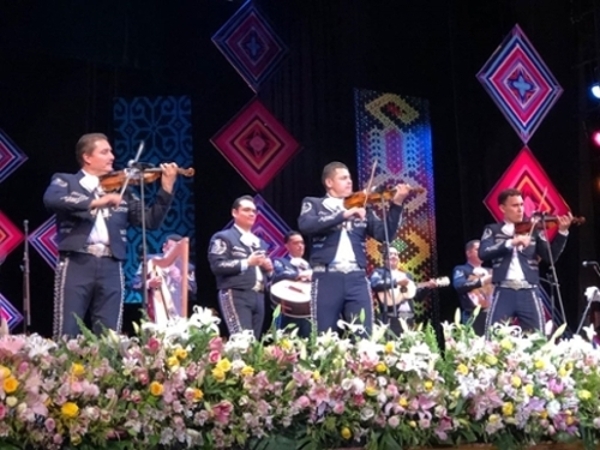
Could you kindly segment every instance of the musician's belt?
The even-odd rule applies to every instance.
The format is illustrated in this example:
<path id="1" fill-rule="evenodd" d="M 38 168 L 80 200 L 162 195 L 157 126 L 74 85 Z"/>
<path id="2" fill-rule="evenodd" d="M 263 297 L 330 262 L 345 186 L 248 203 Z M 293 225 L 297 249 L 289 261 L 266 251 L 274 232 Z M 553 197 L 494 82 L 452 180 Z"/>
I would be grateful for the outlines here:
<path id="1" fill-rule="evenodd" d="M 504 280 L 506 281 L 501 281 L 498 285 L 498 287 L 505 288 L 514 289 L 512 290 L 532 289 L 536 287 L 536 285 L 530 283 L 525 280 Z"/>
<path id="2" fill-rule="evenodd" d="M 364 270 L 358 264 L 354 263 L 334 263 L 327 265 L 315 265 L 313 268 L 313 273 L 337 272 L 346 273 L 355 272 Z"/>
<path id="3" fill-rule="evenodd" d="M 98 243 L 96 244 L 89 244 L 83 247 L 83 252 L 90 254 L 96 257 L 112 257 L 113 253 L 108 245 Z"/>
<path id="4" fill-rule="evenodd" d="M 387 316 L 390 317 L 394 317 L 406 319 L 410 319 L 414 318 L 415 315 L 413 311 L 403 311 L 397 310 L 395 315 L 394 312 L 393 307 L 388 307 L 387 312 Z"/>
<path id="5" fill-rule="evenodd" d="M 252 289 L 255 292 L 260 293 L 264 292 L 264 284 L 261 282 L 257 282 Z"/>

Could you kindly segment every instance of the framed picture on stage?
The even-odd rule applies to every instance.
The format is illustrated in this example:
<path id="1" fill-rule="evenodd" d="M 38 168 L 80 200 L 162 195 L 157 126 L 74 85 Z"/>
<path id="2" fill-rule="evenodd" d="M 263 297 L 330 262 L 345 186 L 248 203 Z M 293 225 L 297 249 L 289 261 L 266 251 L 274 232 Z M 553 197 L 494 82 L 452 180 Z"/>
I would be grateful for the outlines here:
<path id="1" fill-rule="evenodd" d="M 161 282 L 159 287 L 148 289 L 148 314 L 150 319 L 156 323 L 163 324 L 176 317 L 187 317 L 188 311 L 188 288 L 189 266 L 189 237 L 180 239 L 166 254 L 148 259 L 148 279 L 160 278 Z"/>

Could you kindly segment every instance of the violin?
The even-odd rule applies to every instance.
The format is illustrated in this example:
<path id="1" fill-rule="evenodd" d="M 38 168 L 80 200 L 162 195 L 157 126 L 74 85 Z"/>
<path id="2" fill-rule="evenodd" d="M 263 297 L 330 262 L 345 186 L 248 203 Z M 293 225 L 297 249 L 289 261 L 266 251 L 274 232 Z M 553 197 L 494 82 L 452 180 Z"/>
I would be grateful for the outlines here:
<path id="1" fill-rule="evenodd" d="M 128 177 L 128 169 L 124 169 L 122 170 L 114 171 L 99 177 L 100 185 L 105 192 L 113 192 L 121 189 Z M 159 166 L 155 168 L 145 169 L 143 172 L 143 178 L 144 184 L 149 184 L 159 180 L 162 174 L 162 170 Z M 177 168 L 177 174 L 187 177 L 192 177 L 195 173 L 195 168 Z M 129 178 L 129 184 L 134 185 L 139 185 L 141 177 L 139 175 L 135 175 Z"/>
<path id="2" fill-rule="evenodd" d="M 344 199 L 344 206 L 347 210 L 353 207 L 363 207 L 367 204 L 372 204 L 380 202 L 383 200 L 388 201 L 392 199 L 396 193 L 396 188 L 388 189 L 382 192 L 373 192 L 368 194 L 363 191 L 356 192 L 352 194 Z M 408 192 L 424 193 L 425 189 L 421 187 L 410 187 Z"/>
<path id="3" fill-rule="evenodd" d="M 515 223 L 515 234 L 529 234 L 533 228 L 540 229 L 557 227 L 558 223 L 558 216 L 542 216 L 535 223 L 530 219 L 525 220 L 521 222 Z M 586 221 L 585 217 L 578 217 L 574 216 L 571 223 L 578 226 L 584 224 Z"/>

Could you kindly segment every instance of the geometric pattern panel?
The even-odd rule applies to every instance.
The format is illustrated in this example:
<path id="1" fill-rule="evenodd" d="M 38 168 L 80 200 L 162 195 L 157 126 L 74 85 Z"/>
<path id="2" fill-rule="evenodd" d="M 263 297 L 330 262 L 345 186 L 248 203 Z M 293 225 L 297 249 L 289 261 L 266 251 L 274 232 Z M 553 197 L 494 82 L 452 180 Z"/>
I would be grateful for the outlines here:
<path id="1" fill-rule="evenodd" d="M 500 222 L 503 216 L 498 204 L 497 197 L 502 190 L 510 188 L 518 189 L 522 192 L 525 216 L 530 217 L 532 213 L 537 211 L 544 212 L 554 215 L 565 215 L 571 210 L 529 148 L 525 146 L 519 153 L 485 198 L 484 203 L 494 218 Z M 548 229 L 548 236 L 551 240 L 557 232 L 556 227 Z"/>
<path id="2" fill-rule="evenodd" d="M 21 243 L 24 238 L 23 232 L 12 223 L 5 214 L 0 211 L 0 255 L 5 256 L 9 254 Z"/>
<path id="3" fill-rule="evenodd" d="M 390 236 L 391 244 L 399 250 L 402 267 L 419 280 L 429 279 L 437 273 L 434 184 L 429 104 L 427 100 L 412 97 L 361 89 L 355 89 L 356 131 L 359 185 L 357 190 L 365 188 L 375 163 L 376 169 L 372 186 L 385 185 L 390 188 L 399 183 L 407 183 L 414 187 L 424 188 L 425 192 L 418 194 L 410 193 L 405 202 L 405 211 L 400 229 L 396 235 Z M 367 254 L 370 268 L 383 266 L 383 259 L 378 242 L 370 238 L 367 242 Z M 381 217 L 378 203 L 375 207 Z M 425 302 L 424 307 L 429 306 L 429 302 Z"/>
<path id="4" fill-rule="evenodd" d="M 268 244 L 267 256 L 272 259 L 287 256 L 287 251 L 284 245 L 284 235 L 291 230 L 289 227 L 266 201 L 257 193 L 254 197 L 254 202 L 257 208 L 256 221 L 251 230 L 255 235 L 259 237 Z M 227 229 L 233 226 L 234 223 L 232 219 L 223 229 Z"/>
<path id="5" fill-rule="evenodd" d="M 57 232 L 56 229 L 56 217 L 53 215 L 29 235 L 28 241 L 32 246 L 49 265 L 54 269 L 56 265 L 58 258 Z"/>
<path id="6" fill-rule="evenodd" d="M 113 119 L 115 126 L 114 146 L 115 160 L 115 168 L 122 168 L 136 155 L 140 142 L 144 141 L 144 149 L 139 160 L 157 166 L 161 163 L 174 162 L 180 167 L 185 168 L 193 167 L 192 125 L 191 118 L 191 99 L 187 96 L 161 96 L 153 97 L 115 98 L 113 108 Z M 178 234 L 190 238 L 190 262 L 193 262 L 195 245 L 195 220 L 193 180 L 180 176 L 175 186 L 173 202 L 164 221 L 158 230 L 147 230 L 147 239 L 146 246 L 148 254 L 161 252 L 162 243 L 168 234 Z M 131 282 L 141 262 L 142 254 L 142 228 L 128 227 L 128 253 L 124 268 L 126 289 L 125 296 L 125 303 L 137 303 L 142 301 L 142 293 L 131 289 Z M 148 201 L 147 206 L 152 204 L 160 184 L 160 180 L 145 186 L 145 197 Z M 132 188 L 140 195 L 139 187 Z"/>
<path id="7" fill-rule="evenodd" d="M 283 167 L 296 153 L 300 147 L 298 143 L 284 127 L 264 106 L 256 97 L 245 107 L 210 140 L 213 144 L 225 158 L 247 182 L 256 191 L 262 190 Z"/>
<path id="8" fill-rule="evenodd" d="M 5 133 L 0 128 L 0 182 L 2 182 L 22 164 L 28 159 L 27 157 Z"/>
<path id="9" fill-rule="evenodd" d="M 225 57 L 255 93 L 259 91 L 261 85 L 277 67 L 288 51 L 287 47 L 275 32 L 269 23 L 253 4 L 251 0 L 248 0 L 215 34 L 212 38 L 213 42 Z"/>
<path id="10" fill-rule="evenodd" d="M 543 119 L 560 96 L 563 90 L 546 65 L 519 26 L 515 25 L 510 33 L 481 69 L 477 77 L 521 139 L 523 143 L 527 143 L 538 127 Z"/>
<path id="11" fill-rule="evenodd" d="M 11 331 L 23 320 L 23 315 L 0 293 L 0 316 L 6 320 L 8 326 Z"/>

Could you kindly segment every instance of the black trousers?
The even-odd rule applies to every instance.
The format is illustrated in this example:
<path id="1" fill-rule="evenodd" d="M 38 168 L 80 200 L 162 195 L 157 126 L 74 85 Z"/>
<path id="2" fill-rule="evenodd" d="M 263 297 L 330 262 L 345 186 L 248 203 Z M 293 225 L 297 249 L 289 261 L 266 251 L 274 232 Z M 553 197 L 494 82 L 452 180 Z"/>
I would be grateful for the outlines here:
<path id="1" fill-rule="evenodd" d="M 230 335 L 241 332 L 243 330 L 252 330 L 256 338 L 259 339 L 261 335 L 265 314 L 264 293 L 255 291 L 250 289 L 246 290 L 229 289 L 219 291 L 219 304 L 224 321 Z"/>
<path id="2" fill-rule="evenodd" d="M 55 272 L 55 287 L 53 332 L 55 339 L 64 335 L 75 336 L 80 333 L 76 318 L 77 316 L 83 321 L 89 310 L 94 333 L 100 334 L 104 327 L 120 332 L 122 325 L 123 297 L 123 275 L 121 262 L 111 257 L 97 257 L 91 254 L 75 252 L 60 254 L 58 265 Z"/>
<path id="3" fill-rule="evenodd" d="M 544 331 L 544 312 L 541 299 L 536 288 L 514 290 L 514 289 L 502 287 L 496 287 L 486 321 L 486 334 L 488 334 L 491 325 L 500 321 L 508 321 L 514 318 L 518 318 L 519 324 L 523 331 Z"/>

